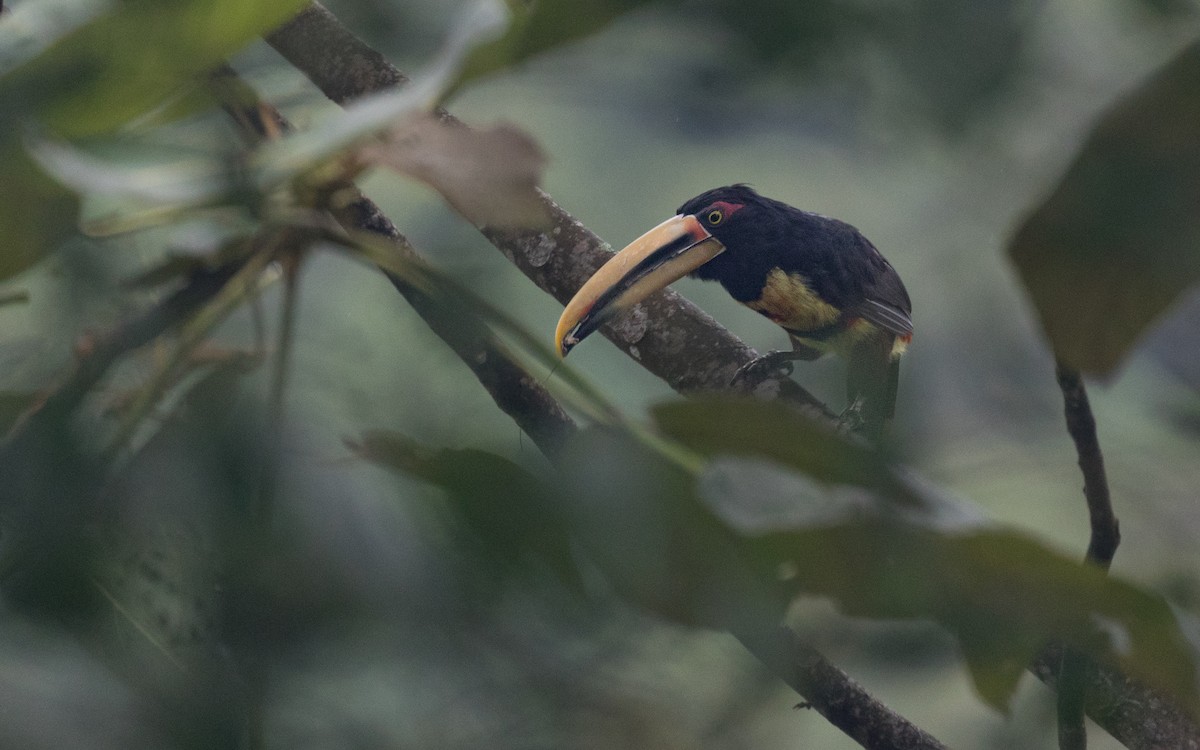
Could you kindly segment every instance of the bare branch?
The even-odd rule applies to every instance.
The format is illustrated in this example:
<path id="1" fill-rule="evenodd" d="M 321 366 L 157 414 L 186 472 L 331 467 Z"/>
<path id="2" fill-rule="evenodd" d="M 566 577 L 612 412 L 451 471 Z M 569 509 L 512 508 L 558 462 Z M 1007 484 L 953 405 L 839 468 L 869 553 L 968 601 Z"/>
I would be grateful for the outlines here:
<path id="1" fill-rule="evenodd" d="M 296 17 L 266 36 L 267 42 L 317 84 L 328 98 L 336 103 L 343 105 L 366 94 L 375 93 L 406 83 L 409 79 L 387 61 L 382 54 L 367 45 L 341 25 L 335 16 L 318 3 L 314 2 L 305 7 Z"/>
<path id="2" fill-rule="evenodd" d="M 1121 744 L 1132 750 L 1171 750 L 1200 747 L 1200 727 L 1174 702 L 1147 686 L 1106 665 L 1089 660 L 1084 663 L 1083 677 L 1086 687 L 1084 704 L 1087 714 Z M 1034 674 L 1049 687 L 1059 690 L 1059 672 L 1065 650 L 1060 646 L 1051 646 L 1041 652 L 1031 668 Z"/>
<path id="3" fill-rule="evenodd" d="M 778 677 L 807 700 L 808 705 L 861 746 L 868 749 L 901 748 L 905 750 L 944 750 L 945 746 L 931 735 L 884 705 L 817 651 L 803 642 L 789 627 L 780 626 L 769 631 L 734 633 L 740 642 Z"/>

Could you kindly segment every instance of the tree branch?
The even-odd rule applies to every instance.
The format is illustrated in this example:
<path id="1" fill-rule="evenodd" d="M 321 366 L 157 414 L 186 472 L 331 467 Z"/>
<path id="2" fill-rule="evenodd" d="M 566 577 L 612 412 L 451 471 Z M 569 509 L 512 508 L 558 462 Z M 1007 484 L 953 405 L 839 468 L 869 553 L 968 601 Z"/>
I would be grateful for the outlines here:
<path id="1" fill-rule="evenodd" d="M 696 306 L 668 289 L 641 302 L 629 313 L 600 330 L 615 345 L 676 390 L 684 394 L 728 390 L 735 371 L 759 355 Z M 332 100 L 343 105 L 364 94 L 377 93 L 408 79 L 348 30 L 329 11 L 314 2 L 293 19 L 266 36 L 266 40 Z M 605 243 L 543 193 L 543 198 L 551 224 L 545 231 L 480 229 L 488 240 L 544 291 L 564 304 L 612 254 Z M 819 418 L 833 420 L 835 415 L 793 380 L 769 380 L 756 386 L 760 395 L 781 397 Z"/>
<path id="2" fill-rule="evenodd" d="M 1129 750 L 1171 750 L 1200 747 L 1200 727 L 1173 701 L 1140 682 L 1136 681 L 1107 665 L 1085 659 L 1082 671 L 1086 689 L 1083 694 L 1086 714 Z M 1060 691 L 1059 676 L 1065 649 L 1056 645 L 1043 650 L 1031 667 L 1034 674 L 1049 687 Z"/>
<path id="3" fill-rule="evenodd" d="M 787 626 L 755 632 L 734 632 L 735 637 L 782 681 L 806 699 L 807 703 L 838 729 L 865 748 L 900 748 L 904 750 L 944 750 L 945 746 L 931 735 L 884 705 L 816 650 L 805 643 Z"/>
<path id="4" fill-rule="evenodd" d="M 575 429 L 575 423 L 553 396 L 506 351 L 497 344 L 488 329 L 436 297 L 432 296 L 391 274 L 386 274 L 393 285 L 438 336 L 449 345 L 473 373 L 501 410 L 515 421 L 520 429 L 532 439 L 545 456 L 553 460 L 566 439 Z M 357 196 L 349 203 L 330 212 L 343 227 L 372 232 L 388 239 L 399 256 L 419 259 L 419 254 L 375 204 L 355 189 Z"/>
<path id="5" fill-rule="evenodd" d="M 289 21 L 265 36 L 266 42 L 313 81 L 330 100 L 341 106 L 365 95 L 384 91 L 408 82 L 409 78 L 388 62 L 386 58 L 345 28 L 336 17 L 319 3 L 313 1 Z"/>

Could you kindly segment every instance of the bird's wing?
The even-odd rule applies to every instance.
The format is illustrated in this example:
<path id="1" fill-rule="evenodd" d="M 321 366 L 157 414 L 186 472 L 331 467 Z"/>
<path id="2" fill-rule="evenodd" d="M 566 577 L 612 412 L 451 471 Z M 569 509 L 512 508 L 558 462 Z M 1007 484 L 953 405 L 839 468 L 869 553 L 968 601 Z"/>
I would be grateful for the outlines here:
<path id="1" fill-rule="evenodd" d="M 899 337 L 910 337 L 914 331 L 910 313 L 912 304 L 899 276 L 889 264 L 875 281 L 864 300 L 853 307 L 852 313 Z"/>

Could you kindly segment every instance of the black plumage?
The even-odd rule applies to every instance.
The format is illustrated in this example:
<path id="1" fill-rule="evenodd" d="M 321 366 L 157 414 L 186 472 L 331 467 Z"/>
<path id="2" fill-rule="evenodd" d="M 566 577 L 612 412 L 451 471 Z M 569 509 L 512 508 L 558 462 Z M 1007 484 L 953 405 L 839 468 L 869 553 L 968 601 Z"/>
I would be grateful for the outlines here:
<path id="1" fill-rule="evenodd" d="M 869 240 L 848 223 L 797 208 L 761 195 L 746 185 L 733 185 L 707 191 L 683 204 L 676 213 L 694 216 L 726 248 L 724 252 L 691 272 L 692 277 L 719 282 L 735 299 L 782 325 L 792 338 L 793 351 L 770 354 L 761 365 L 774 364 L 786 359 L 813 359 L 830 350 L 848 359 L 848 396 L 852 405 L 862 399 L 866 423 L 883 423 L 893 415 L 899 356 L 912 337 L 911 300 L 897 272 Z"/>
<path id="2" fill-rule="evenodd" d="M 843 313 L 864 318 L 898 336 L 912 336 L 911 301 L 898 274 L 871 242 L 849 223 L 806 211 L 761 195 L 748 186 L 739 184 L 707 191 L 679 207 L 677 214 L 693 214 L 728 250 L 689 274 L 699 279 L 719 281 L 736 300 L 745 304 L 761 299 L 772 270 L 802 275 L 815 295 Z M 707 220 L 710 207 L 724 205 L 738 207 L 715 225 Z"/>
<path id="3" fill-rule="evenodd" d="M 707 191 L 682 205 L 676 215 L 639 236 L 611 258 L 585 282 L 566 305 L 555 331 L 555 347 L 563 357 L 596 329 L 661 288 L 686 275 L 720 282 L 734 298 L 783 327 L 791 337 L 792 351 L 770 353 L 741 369 L 734 381 L 755 380 L 793 359 L 814 359 L 831 350 L 847 359 L 848 413 L 871 435 L 878 435 L 893 412 L 898 378 L 898 360 L 912 336 L 911 303 L 900 277 L 878 250 L 851 225 L 767 198 L 742 184 Z"/>

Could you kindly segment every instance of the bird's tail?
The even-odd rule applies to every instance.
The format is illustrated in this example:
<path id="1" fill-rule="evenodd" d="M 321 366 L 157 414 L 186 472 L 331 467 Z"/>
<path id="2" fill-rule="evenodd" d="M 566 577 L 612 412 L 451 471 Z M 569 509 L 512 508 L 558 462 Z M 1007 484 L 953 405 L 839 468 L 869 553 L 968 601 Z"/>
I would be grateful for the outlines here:
<path id="1" fill-rule="evenodd" d="M 899 361 L 891 355 L 895 336 L 882 335 L 872 335 L 857 343 L 850 353 L 847 374 L 847 395 L 849 404 L 859 409 L 865 435 L 872 440 L 878 440 L 894 416 L 899 377 Z"/>

